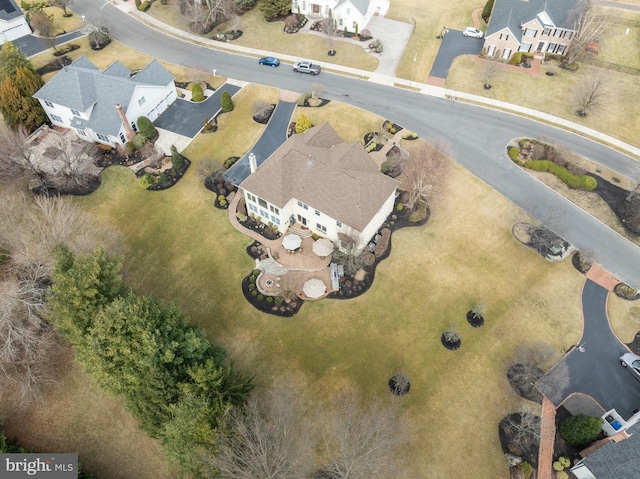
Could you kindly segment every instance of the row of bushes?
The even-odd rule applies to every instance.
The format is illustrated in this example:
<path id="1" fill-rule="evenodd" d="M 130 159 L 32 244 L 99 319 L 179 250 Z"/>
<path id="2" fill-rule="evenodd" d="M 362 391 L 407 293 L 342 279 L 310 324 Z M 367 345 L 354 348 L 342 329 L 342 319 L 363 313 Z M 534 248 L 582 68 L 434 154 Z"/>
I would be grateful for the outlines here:
<path id="1" fill-rule="evenodd" d="M 566 167 L 558 165 L 550 160 L 533 160 L 525 162 L 521 161 L 518 157 L 521 148 L 515 147 L 509 147 L 508 152 L 509 158 L 520 166 L 536 171 L 543 172 L 548 172 L 553 174 L 571 188 L 592 191 L 597 187 L 597 180 L 591 176 L 585 175 L 575 176 Z"/>

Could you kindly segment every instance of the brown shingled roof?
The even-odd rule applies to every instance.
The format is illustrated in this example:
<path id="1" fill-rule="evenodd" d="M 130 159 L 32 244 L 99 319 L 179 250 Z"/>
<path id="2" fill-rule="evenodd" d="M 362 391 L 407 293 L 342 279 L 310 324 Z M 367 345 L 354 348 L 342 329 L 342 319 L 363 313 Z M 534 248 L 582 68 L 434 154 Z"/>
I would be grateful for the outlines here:
<path id="1" fill-rule="evenodd" d="M 398 181 L 380 173 L 378 166 L 358 142 L 345 143 L 327 122 L 308 130 L 302 134 L 293 135 L 279 148 L 252 174 L 239 186 L 244 189 L 281 208 L 292 198 L 296 199 L 351 227 L 361 231 L 365 228 L 384 203 L 399 185 Z"/>

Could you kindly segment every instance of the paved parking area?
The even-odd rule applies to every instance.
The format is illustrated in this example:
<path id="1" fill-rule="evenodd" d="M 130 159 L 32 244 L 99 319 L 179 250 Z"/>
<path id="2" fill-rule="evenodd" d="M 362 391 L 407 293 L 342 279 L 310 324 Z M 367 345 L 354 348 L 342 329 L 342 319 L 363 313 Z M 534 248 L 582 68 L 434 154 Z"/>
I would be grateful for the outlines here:
<path id="1" fill-rule="evenodd" d="M 453 61 L 458 55 L 471 54 L 478 55 L 482 50 L 484 43 L 484 39 L 480 39 L 463 36 L 460 30 L 449 29 L 441 41 L 442 42 L 436 57 L 429 76 L 431 77 L 446 78 Z"/>
<path id="2" fill-rule="evenodd" d="M 153 123 L 157 127 L 175 133 L 179 135 L 191 138 L 195 137 L 203 127 L 205 118 L 210 118 L 216 115 L 220 109 L 220 99 L 223 92 L 227 91 L 232 97 L 239 91 L 241 87 L 233 84 L 225 83 L 208 98 L 204 102 L 194 103 L 182 99 L 178 99 Z"/>

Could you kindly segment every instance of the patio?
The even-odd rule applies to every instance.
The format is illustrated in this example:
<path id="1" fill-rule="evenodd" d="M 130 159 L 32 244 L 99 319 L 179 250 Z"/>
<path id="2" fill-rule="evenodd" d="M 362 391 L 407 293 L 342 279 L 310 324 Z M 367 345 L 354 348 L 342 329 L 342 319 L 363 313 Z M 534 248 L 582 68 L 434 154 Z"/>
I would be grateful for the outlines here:
<path id="1" fill-rule="evenodd" d="M 296 228 L 291 228 L 286 234 L 275 240 L 269 240 L 254 231 L 245 228 L 239 223 L 235 213 L 240 199 L 243 196 L 239 190 L 229 206 L 229 218 L 232 224 L 237 230 L 261 243 L 268 254 L 268 259 L 258 260 L 256 267 L 262 271 L 256 282 L 257 287 L 261 294 L 269 296 L 280 296 L 287 293 L 296 295 L 303 300 L 314 300 L 321 299 L 333 291 L 330 265 L 333 255 L 319 256 L 314 250 L 315 240 L 311 237 L 309 231 Z M 322 281 L 325 286 L 324 292 L 316 298 L 317 291 L 305 292 L 305 283 L 313 279 Z M 315 250 L 322 254 L 328 251 L 325 239 L 322 246 L 316 245 Z M 305 235 L 305 231 L 308 237 L 300 237 Z"/>

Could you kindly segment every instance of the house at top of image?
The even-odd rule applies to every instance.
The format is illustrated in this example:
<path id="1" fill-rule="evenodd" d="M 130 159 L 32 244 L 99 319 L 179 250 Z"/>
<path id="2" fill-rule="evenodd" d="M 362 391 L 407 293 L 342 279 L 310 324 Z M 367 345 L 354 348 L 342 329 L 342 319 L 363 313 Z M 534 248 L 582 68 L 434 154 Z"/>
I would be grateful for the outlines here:
<path id="1" fill-rule="evenodd" d="M 24 16 L 22 11 L 14 0 L 0 0 L 0 45 L 7 41 L 11 41 L 22 37 L 32 33 L 30 28 Z"/>
<path id="2" fill-rule="evenodd" d="M 342 31 L 346 30 L 353 33 L 365 29 L 371 18 L 375 15 L 385 15 L 389 7 L 389 0 L 292 0 L 292 12 L 302 14 L 312 18 L 327 18 L 331 8 L 332 16 L 336 22 L 337 29 Z"/>
<path id="3" fill-rule="evenodd" d="M 544 58 L 544 53 L 551 53 L 565 55 L 570 44 L 576 32 L 575 28 L 582 4 L 580 0 L 495 0 L 485 37 L 484 48 L 488 56 L 508 60 L 517 52 L 524 52 L 533 53 L 540 58 Z"/>
<path id="4" fill-rule="evenodd" d="M 79 137 L 87 141 L 100 143 L 111 146 L 121 145 L 132 140 L 137 129 L 136 122 L 139 117 L 145 116 L 153 122 L 176 100 L 177 96 L 173 75 L 155 60 L 139 71 L 131 71 L 118 60 L 102 71 L 83 55 L 70 65 L 65 67 L 40 89 L 34 95 L 39 101 L 53 125 L 72 129 Z"/>
<path id="5" fill-rule="evenodd" d="M 290 225 L 295 225 L 329 239 L 341 248 L 348 242 L 357 241 L 356 251 L 361 251 L 378 230 L 392 211 L 399 182 L 381 173 L 377 164 L 359 142 L 344 142 L 337 133 L 327 122 L 299 134 L 293 135 L 258 167 L 255 158 L 250 156 L 251 174 L 239 184 L 239 188 L 243 191 L 248 213 L 266 224 L 272 223 L 281 233 L 285 233 Z"/>

